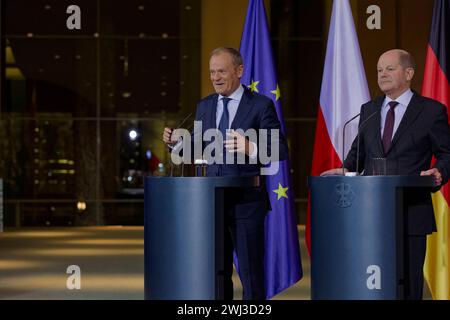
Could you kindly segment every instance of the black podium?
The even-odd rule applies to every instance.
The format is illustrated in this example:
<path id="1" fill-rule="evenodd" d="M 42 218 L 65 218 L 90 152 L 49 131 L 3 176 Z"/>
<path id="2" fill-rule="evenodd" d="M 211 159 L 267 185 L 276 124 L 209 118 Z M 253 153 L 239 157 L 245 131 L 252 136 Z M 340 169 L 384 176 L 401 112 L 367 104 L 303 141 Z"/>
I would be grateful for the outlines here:
<path id="1" fill-rule="evenodd" d="M 404 299 L 405 268 L 404 259 L 404 233 L 405 227 L 404 193 L 407 188 L 434 186 L 433 177 L 407 176 L 358 176 L 354 177 L 337 176 L 309 177 L 308 184 L 310 188 L 311 218 L 311 299 Z"/>
<path id="2" fill-rule="evenodd" d="M 145 299 L 168 300 L 223 300 L 223 212 L 226 188 L 237 188 L 257 186 L 259 182 L 257 178 L 247 177 L 147 177 L 145 181 L 145 214 L 144 218 L 145 280 Z"/>

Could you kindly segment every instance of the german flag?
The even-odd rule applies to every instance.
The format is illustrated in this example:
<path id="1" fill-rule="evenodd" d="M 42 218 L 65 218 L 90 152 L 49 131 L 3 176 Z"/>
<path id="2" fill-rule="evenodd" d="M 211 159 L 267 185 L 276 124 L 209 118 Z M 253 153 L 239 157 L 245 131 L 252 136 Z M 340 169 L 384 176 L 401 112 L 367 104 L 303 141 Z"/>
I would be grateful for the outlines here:
<path id="1" fill-rule="evenodd" d="M 434 5 L 432 23 L 426 58 L 425 69 L 422 90 L 422 95 L 432 98 L 439 101 L 447 107 L 447 114 L 449 114 L 450 100 L 450 19 L 450 0 L 435 0 Z M 450 300 L 450 208 L 450 182 L 442 187 L 440 191 L 433 194 L 433 203 L 437 225 L 438 232 L 428 236 L 427 243 L 427 255 L 425 261 L 424 270 L 425 278 L 428 284 L 434 299 Z"/>

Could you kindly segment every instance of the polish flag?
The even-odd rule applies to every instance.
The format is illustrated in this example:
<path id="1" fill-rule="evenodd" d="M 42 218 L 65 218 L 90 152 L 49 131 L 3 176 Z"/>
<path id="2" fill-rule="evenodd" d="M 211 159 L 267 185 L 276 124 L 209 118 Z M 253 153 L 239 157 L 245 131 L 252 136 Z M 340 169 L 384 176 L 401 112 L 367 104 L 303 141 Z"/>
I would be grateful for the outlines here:
<path id="1" fill-rule="evenodd" d="M 326 170 L 343 166 L 341 165 L 357 133 L 358 119 L 347 125 L 345 135 L 345 143 L 342 137 L 344 123 L 360 112 L 361 105 L 370 99 L 365 73 L 351 10 L 348 0 L 335 0 L 333 4 L 322 83 L 318 113 L 311 175 L 316 176 Z M 305 236 L 308 250 L 311 251 L 310 218 L 310 205 L 308 200 Z"/>

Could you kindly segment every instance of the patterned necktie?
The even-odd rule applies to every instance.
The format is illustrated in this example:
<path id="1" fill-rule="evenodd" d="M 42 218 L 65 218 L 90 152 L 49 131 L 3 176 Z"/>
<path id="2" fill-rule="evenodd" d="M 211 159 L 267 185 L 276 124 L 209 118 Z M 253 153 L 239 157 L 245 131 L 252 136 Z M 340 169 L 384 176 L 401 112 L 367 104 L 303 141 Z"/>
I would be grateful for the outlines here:
<path id="1" fill-rule="evenodd" d="M 226 140 L 226 130 L 228 129 L 229 125 L 229 117 L 228 104 L 231 99 L 226 97 L 224 97 L 222 98 L 223 108 L 223 113 L 221 119 L 219 123 L 219 128 L 218 128 L 221 132 L 223 136 L 223 140 Z"/>
<path id="2" fill-rule="evenodd" d="M 388 152 L 391 145 L 394 126 L 395 120 L 395 114 L 394 110 L 395 108 L 398 104 L 398 102 L 394 101 L 392 101 L 388 103 L 390 107 L 390 108 L 386 116 L 383 134 L 382 141 L 385 154 Z"/>

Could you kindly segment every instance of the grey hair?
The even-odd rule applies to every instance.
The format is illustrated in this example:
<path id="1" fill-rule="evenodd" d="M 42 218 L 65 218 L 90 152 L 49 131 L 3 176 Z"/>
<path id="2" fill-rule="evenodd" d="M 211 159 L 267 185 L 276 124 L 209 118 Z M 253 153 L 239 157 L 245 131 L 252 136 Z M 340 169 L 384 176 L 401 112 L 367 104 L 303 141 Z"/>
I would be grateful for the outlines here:
<path id="1" fill-rule="evenodd" d="M 409 68 L 415 69 L 416 67 L 416 65 L 414 59 L 410 53 L 406 51 L 402 50 L 399 53 L 399 58 L 400 64 L 404 69 Z"/>
<path id="2" fill-rule="evenodd" d="M 243 60 L 242 56 L 239 51 L 233 48 L 227 47 L 218 47 L 211 52 L 210 57 L 217 55 L 224 52 L 228 53 L 232 56 L 233 64 L 237 67 L 243 65 Z"/>

